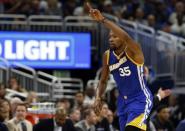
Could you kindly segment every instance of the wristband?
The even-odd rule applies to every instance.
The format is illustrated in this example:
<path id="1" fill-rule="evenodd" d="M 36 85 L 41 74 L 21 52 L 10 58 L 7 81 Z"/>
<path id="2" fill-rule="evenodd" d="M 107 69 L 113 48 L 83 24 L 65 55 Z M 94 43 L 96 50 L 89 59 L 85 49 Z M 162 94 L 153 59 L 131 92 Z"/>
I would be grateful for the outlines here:
<path id="1" fill-rule="evenodd" d="M 101 20 L 100 21 L 101 23 L 105 23 L 106 18 L 105 17 Z"/>

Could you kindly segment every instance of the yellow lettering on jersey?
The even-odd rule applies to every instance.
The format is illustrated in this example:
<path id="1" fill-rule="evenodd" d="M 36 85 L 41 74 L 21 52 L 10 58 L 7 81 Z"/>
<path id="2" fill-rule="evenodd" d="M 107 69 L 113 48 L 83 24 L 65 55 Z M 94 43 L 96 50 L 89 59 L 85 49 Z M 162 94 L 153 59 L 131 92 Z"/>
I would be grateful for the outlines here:
<path id="1" fill-rule="evenodd" d="M 112 71 L 120 67 L 120 65 L 121 65 L 127 61 L 127 59 L 128 58 L 124 57 L 120 59 L 119 62 L 109 66 L 109 70 Z"/>

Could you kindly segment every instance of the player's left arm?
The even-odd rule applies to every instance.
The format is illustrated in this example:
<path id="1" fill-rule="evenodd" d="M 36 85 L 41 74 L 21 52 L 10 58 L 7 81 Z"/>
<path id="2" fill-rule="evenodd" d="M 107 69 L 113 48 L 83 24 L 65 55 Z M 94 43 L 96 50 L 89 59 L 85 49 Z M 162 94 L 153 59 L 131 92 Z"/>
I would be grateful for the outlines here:
<path id="1" fill-rule="evenodd" d="M 102 23 L 103 24 L 109 29 L 113 31 L 114 34 L 115 32 L 115 35 L 119 37 L 122 41 L 124 43 L 127 45 L 126 52 L 127 54 L 133 62 L 139 64 L 143 64 L 144 62 L 144 56 L 142 52 L 141 48 L 129 35 L 126 31 L 121 28 L 115 23 L 105 18 L 98 9 L 93 9 L 89 3 L 86 4 L 89 11 L 90 16 L 95 20 Z"/>
<path id="2" fill-rule="evenodd" d="M 118 26 L 118 25 L 111 21 L 107 19 L 104 19 L 102 23 L 108 28 L 113 31 L 114 34 L 115 32 L 116 36 L 117 36 L 121 39 L 124 44 L 126 44 L 126 50 L 125 50 L 127 54 L 134 63 L 139 64 L 144 64 L 144 56 L 141 48 L 139 44 L 131 38 L 127 32 Z"/>

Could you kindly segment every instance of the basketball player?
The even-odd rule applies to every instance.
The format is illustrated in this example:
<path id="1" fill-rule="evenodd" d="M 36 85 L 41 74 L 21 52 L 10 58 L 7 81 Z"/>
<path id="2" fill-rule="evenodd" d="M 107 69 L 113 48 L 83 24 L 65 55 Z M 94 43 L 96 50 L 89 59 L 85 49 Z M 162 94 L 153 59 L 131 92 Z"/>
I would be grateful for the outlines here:
<path id="1" fill-rule="evenodd" d="M 117 84 L 119 95 L 117 102 L 117 110 L 119 118 L 120 130 L 123 131 L 146 131 L 146 120 L 149 114 L 152 107 L 152 97 L 151 93 L 146 85 L 146 81 L 144 75 L 143 69 L 144 61 L 144 57 L 140 46 L 122 29 L 114 23 L 106 18 L 101 14 L 99 10 L 92 8 L 88 2 L 86 7 L 89 9 L 89 13 L 92 18 L 98 22 L 102 23 L 106 28 L 110 29 L 109 40 L 110 49 L 105 52 L 103 56 L 103 65 L 100 80 L 98 85 L 96 97 L 94 105 L 95 111 L 98 115 L 102 107 L 101 100 L 102 96 L 106 88 L 106 84 L 108 79 L 109 73 L 112 73 L 115 80 Z"/>

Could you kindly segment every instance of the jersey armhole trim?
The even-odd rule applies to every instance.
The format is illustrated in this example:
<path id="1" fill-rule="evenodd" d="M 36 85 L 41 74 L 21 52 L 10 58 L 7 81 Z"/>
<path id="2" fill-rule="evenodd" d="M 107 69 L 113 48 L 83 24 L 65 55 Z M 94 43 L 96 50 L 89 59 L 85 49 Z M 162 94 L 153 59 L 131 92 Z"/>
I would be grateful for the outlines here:
<path id="1" fill-rule="evenodd" d="M 139 66 L 143 66 L 144 65 L 144 61 L 142 64 L 140 64 L 136 62 L 128 55 L 126 51 L 125 52 L 125 53 L 131 62 L 132 62 L 136 65 Z"/>
<path id="2" fill-rule="evenodd" d="M 107 50 L 105 54 L 106 54 L 106 62 L 108 66 L 109 64 L 110 52 L 110 50 Z"/>
<path id="3" fill-rule="evenodd" d="M 105 52 L 106 60 L 106 64 L 109 65 L 110 52 L 110 50 L 106 50 Z"/>

